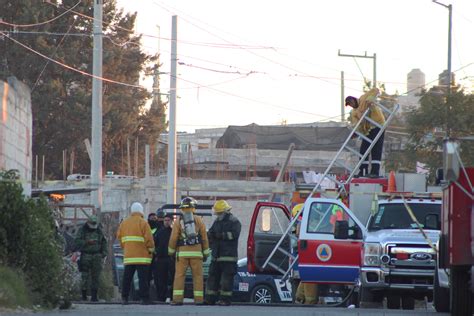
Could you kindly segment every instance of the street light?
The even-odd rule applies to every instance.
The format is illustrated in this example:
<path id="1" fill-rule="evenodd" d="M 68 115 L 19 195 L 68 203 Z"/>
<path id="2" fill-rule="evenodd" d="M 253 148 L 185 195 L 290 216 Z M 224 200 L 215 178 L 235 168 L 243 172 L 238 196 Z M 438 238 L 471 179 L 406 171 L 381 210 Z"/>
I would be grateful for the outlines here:
<path id="1" fill-rule="evenodd" d="M 447 68 L 448 74 L 448 79 L 446 105 L 446 136 L 449 137 L 450 135 L 449 112 L 450 112 L 450 104 L 448 99 L 451 92 L 451 53 L 452 31 L 452 4 L 446 5 L 437 1 L 438 0 L 431 0 L 435 3 L 444 7 L 448 9 L 449 13 L 448 37 L 448 70 Z"/>
<path id="2" fill-rule="evenodd" d="M 446 5 L 437 1 L 438 0 L 431 0 L 435 3 L 444 7 L 448 9 L 449 13 L 449 17 L 448 36 L 448 70 L 447 68 L 448 74 L 448 81 L 447 94 L 449 95 L 451 91 L 451 52 L 452 32 L 452 4 Z"/>

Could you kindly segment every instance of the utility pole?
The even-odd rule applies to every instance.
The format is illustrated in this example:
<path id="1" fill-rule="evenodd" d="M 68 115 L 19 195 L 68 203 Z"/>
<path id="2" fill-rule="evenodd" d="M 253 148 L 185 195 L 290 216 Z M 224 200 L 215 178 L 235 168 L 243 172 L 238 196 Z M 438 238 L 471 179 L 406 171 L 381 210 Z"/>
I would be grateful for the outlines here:
<path id="1" fill-rule="evenodd" d="M 366 51 L 364 55 L 340 54 L 340 48 L 338 51 L 338 56 L 343 57 L 363 58 L 369 58 L 373 59 L 373 79 L 372 88 L 374 88 L 377 86 L 376 69 L 376 56 L 375 52 L 372 56 L 367 55 L 367 53 Z"/>
<path id="2" fill-rule="evenodd" d="M 344 78 L 344 71 L 341 71 L 341 122 L 344 122 L 345 118 L 345 100 L 344 93 L 345 95 Z"/>
<path id="3" fill-rule="evenodd" d="M 91 202 L 95 207 L 97 211 L 97 217 L 100 222 L 102 202 L 102 79 L 98 79 L 102 77 L 102 20 L 103 16 L 102 12 L 103 8 L 103 0 L 94 0 L 93 52 L 93 71 L 92 102 L 92 149 L 91 172 L 91 186 L 98 189 L 95 191 L 91 191 Z"/>
<path id="4" fill-rule="evenodd" d="M 170 91 L 169 108 L 169 122 L 168 145 L 168 159 L 167 182 L 167 204 L 176 204 L 176 147 L 177 143 L 176 136 L 176 97 L 177 75 L 177 17 L 175 14 L 172 18 L 171 57 Z"/>

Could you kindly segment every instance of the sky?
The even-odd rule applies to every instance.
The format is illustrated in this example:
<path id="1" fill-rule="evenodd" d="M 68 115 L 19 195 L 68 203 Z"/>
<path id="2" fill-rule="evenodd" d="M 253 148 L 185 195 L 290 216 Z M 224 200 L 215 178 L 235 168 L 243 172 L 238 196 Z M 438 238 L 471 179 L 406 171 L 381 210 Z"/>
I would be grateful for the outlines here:
<path id="1" fill-rule="evenodd" d="M 169 84 L 172 15 L 177 15 L 178 32 L 177 131 L 192 132 L 196 129 L 224 127 L 231 125 L 245 125 L 253 123 L 264 125 L 292 124 L 340 120 L 341 94 L 341 72 L 344 71 L 344 95 L 361 96 L 365 79 L 373 81 L 373 58 L 338 57 L 339 50 L 342 54 L 376 56 L 377 82 L 384 82 L 388 93 L 406 93 L 406 80 L 408 72 L 417 67 L 425 73 L 427 87 L 437 83 L 438 76 L 447 66 L 449 9 L 428 0 L 237 0 L 118 0 L 118 5 L 126 11 L 138 13 L 136 31 L 144 34 L 142 41 L 144 50 L 153 54 L 159 52 L 162 65 L 160 80 L 162 93 L 169 93 Z M 452 51 L 452 68 L 457 80 L 462 79 L 466 82 L 474 82 L 474 1 L 470 0 L 439 1 L 453 6 Z M 151 80 L 141 82 L 145 87 L 151 87 Z"/>

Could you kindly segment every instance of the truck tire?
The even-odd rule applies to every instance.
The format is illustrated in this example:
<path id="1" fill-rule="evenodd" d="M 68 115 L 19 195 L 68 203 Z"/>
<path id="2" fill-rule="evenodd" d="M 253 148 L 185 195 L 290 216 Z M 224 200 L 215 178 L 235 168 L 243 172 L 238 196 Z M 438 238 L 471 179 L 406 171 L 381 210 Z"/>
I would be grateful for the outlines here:
<path id="1" fill-rule="evenodd" d="M 470 278 L 470 266 L 467 267 L 463 266 L 453 266 L 450 271 L 451 287 L 450 285 L 451 293 L 451 315 L 472 315 L 472 296 L 470 290 L 469 282 Z"/>
<path id="2" fill-rule="evenodd" d="M 365 307 L 363 303 L 370 303 L 368 304 L 364 304 L 368 307 L 374 307 L 371 305 L 375 305 L 372 303 L 382 303 L 384 297 L 383 292 L 379 291 L 371 291 L 368 289 L 361 286 L 359 290 L 358 297 L 358 303 L 355 305 L 358 307 Z"/>
<path id="3" fill-rule="evenodd" d="M 401 299 L 400 295 L 388 294 L 387 297 L 387 308 L 390 309 L 400 309 L 401 303 L 400 301 Z"/>
<path id="4" fill-rule="evenodd" d="M 438 269 L 435 270 L 434 283 L 434 287 L 433 304 L 437 312 L 449 312 L 450 306 L 449 307 L 450 301 L 450 295 L 449 288 L 444 288 L 440 286 L 439 281 L 438 273 Z"/>
<path id="5" fill-rule="evenodd" d="M 405 310 L 414 310 L 415 306 L 415 300 L 412 296 L 406 295 L 405 295 L 401 297 L 401 301 L 402 309 Z"/>

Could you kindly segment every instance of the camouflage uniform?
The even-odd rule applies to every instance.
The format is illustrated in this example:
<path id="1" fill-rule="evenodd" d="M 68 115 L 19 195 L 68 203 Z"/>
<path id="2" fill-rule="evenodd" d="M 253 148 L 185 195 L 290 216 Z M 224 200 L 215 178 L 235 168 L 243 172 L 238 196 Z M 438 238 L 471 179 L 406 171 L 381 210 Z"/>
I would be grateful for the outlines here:
<path id="1" fill-rule="evenodd" d="M 107 241 L 99 227 L 95 229 L 90 228 L 86 222 L 79 230 L 75 239 L 76 249 L 81 252 L 80 260 L 78 262 L 79 269 L 82 277 L 81 288 L 84 300 L 88 298 L 86 296 L 89 286 L 91 290 L 92 301 L 97 301 L 97 292 L 99 284 L 99 278 L 101 271 L 103 258 L 105 258 L 107 254 Z"/>

